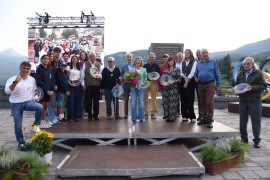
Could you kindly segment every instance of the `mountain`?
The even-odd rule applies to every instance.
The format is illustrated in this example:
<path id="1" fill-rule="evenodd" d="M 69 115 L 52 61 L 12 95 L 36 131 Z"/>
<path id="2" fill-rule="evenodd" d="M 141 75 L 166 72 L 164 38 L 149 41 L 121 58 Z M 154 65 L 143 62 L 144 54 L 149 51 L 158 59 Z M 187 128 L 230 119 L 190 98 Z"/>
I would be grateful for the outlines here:
<path id="1" fill-rule="evenodd" d="M 122 51 L 124 52 L 113 53 L 115 54 L 106 55 L 104 59 L 105 65 L 106 67 L 107 63 L 107 59 L 110 57 L 114 57 L 115 61 L 115 65 L 120 68 L 122 67 L 122 65 L 126 64 L 126 57 L 125 59 L 126 52 Z M 144 63 L 148 62 L 148 51 L 146 50 L 138 50 L 130 52 L 133 54 L 133 58 L 138 56 L 142 57 L 142 58 L 144 61 Z"/>
<path id="2" fill-rule="evenodd" d="M 0 56 L 8 56 L 17 57 L 21 57 L 22 55 L 17 52 L 12 48 L 10 48 L 2 52 L 0 52 Z"/>
<path id="3" fill-rule="evenodd" d="M 252 56 L 263 60 L 270 56 L 270 38 L 265 40 L 264 40 L 248 44 L 242 46 L 234 50 L 229 51 L 225 51 L 215 52 L 211 53 L 211 57 L 215 59 L 217 59 L 222 58 L 228 54 L 230 54 L 231 57 L 238 58 L 249 56 Z"/>
<path id="4" fill-rule="evenodd" d="M 21 55 L 11 48 L 8 49 L 2 52 L 0 52 L 0 85 L 5 85 L 6 81 L 8 78 L 17 74 L 18 74 L 19 70 L 19 66 L 22 61 L 27 61 L 29 57 Z"/>

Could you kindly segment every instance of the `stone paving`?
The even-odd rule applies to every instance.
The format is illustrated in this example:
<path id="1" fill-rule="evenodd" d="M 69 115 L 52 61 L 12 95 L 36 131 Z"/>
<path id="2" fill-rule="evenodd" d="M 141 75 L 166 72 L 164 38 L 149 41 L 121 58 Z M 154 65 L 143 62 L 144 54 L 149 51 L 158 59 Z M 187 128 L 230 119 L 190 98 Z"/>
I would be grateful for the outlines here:
<path id="1" fill-rule="evenodd" d="M 245 162 L 242 164 L 234 168 L 232 168 L 220 174 L 213 176 L 205 174 L 200 177 L 194 176 L 172 176 L 149 178 L 141 178 L 144 180 L 163 180 L 168 179 L 172 180 L 181 179 L 195 179 L 206 180 L 211 179 L 215 180 L 232 179 L 247 179 L 251 180 L 258 179 L 270 179 L 270 118 L 262 117 L 261 148 L 259 149 L 253 148 L 252 137 L 251 123 L 249 122 L 248 126 L 248 130 L 250 142 L 251 153 L 246 155 L 245 156 Z M 0 145 L 13 150 L 17 150 L 17 142 L 15 141 L 15 137 L 13 127 L 13 119 L 10 115 L 10 109 L 0 109 Z M 239 125 L 239 114 L 229 113 L 226 108 L 221 110 L 215 109 L 215 114 L 214 116 L 215 120 L 233 128 L 238 129 Z M 54 147 L 53 152 L 53 164 L 50 168 L 50 175 L 45 177 L 45 179 L 52 180 L 57 179 L 61 179 L 55 175 L 55 169 L 62 160 L 69 152 L 69 151 L 58 147 Z M 25 112 L 23 120 L 23 127 L 25 127 L 27 132 L 29 131 L 35 115 L 31 112 Z M 129 179 L 126 177 L 83 177 L 79 178 L 63 178 L 66 179 L 118 179 Z M 194 152 L 195 156 L 199 159 L 198 152 Z"/>

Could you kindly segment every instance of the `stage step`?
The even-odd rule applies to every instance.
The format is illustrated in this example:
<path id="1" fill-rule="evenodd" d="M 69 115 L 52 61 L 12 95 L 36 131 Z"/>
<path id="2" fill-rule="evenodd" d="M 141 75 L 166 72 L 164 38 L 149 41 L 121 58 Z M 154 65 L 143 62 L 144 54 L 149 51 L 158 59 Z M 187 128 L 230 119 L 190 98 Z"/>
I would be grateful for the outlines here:
<path id="1" fill-rule="evenodd" d="M 150 145 L 142 146 L 93 146 L 89 145 L 87 146 L 76 146 L 56 168 L 56 175 L 63 177 L 101 176 L 129 176 L 133 178 L 152 177 L 174 175 L 200 175 L 205 173 L 205 168 L 197 159 L 184 145 L 171 145 L 149 146 Z"/>
<path id="2" fill-rule="evenodd" d="M 239 113 L 239 102 L 229 102 L 228 105 L 228 112 L 235 113 Z M 270 104 L 267 104 L 263 103 L 262 106 L 262 116 L 265 117 L 270 117 Z"/>

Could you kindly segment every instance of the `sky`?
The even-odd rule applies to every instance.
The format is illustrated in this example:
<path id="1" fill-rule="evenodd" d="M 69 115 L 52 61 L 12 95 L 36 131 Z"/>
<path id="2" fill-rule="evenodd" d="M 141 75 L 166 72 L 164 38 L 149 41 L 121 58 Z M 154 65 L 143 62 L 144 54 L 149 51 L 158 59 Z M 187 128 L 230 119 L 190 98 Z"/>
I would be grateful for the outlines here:
<path id="1" fill-rule="evenodd" d="M 27 55 L 27 27 L 27 17 L 36 17 L 36 12 L 43 14 L 47 12 L 52 16 L 75 16 L 80 17 L 82 11 L 89 15 L 91 10 L 97 16 L 105 16 L 105 21 L 104 38 L 105 46 L 104 53 L 109 54 L 124 51 L 131 51 L 143 49 L 148 49 L 151 43 L 184 43 L 184 49 L 189 48 L 194 52 L 196 49 L 207 48 L 211 52 L 232 50 L 246 44 L 270 38 L 270 25 L 269 14 L 270 0 L 76 0 L 46 0 L 42 1 L 34 0 L 0 0 L 0 51 L 3 51 L 11 47 L 19 53 L 23 55 Z"/>

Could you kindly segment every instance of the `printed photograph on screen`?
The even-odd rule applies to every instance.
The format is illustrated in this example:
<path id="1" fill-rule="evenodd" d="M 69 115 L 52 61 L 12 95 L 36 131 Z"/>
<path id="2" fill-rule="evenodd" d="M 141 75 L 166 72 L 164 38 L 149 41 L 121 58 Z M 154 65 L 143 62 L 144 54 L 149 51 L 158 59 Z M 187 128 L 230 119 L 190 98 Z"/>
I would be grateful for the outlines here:
<path id="1" fill-rule="evenodd" d="M 100 58 L 103 63 L 104 56 L 103 52 L 104 48 L 104 28 L 90 28 L 37 28 L 36 29 L 30 28 L 28 30 L 28 54 L 29 60 L 36 63 L 40 64 L 40 57 L 44 54 L 49 53 L 47 52 L 52 52 L 55 47 L 62 47 L 62 53 L 67 53 L 70 55 L 74 54 L 78 56 L 81 49 L 88 53 L 92 50 L 96 52 L 98 58 Z"/>

